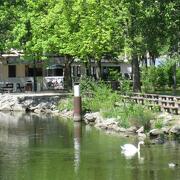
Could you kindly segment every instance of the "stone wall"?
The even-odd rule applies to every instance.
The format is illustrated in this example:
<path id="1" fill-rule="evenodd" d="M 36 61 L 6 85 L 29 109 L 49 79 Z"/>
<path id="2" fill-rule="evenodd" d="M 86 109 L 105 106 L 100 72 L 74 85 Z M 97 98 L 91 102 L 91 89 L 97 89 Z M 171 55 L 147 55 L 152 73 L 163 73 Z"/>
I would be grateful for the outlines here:
<path id="1" fill-rule="evenodd" d="M 0 95 L 0 111 L 24 111 L 24 112 L 28 111 L 35 112 L 44 112 L 49 113 L 56 110 L 56 107 L 59 101 L 59 100 L 63 98 L 63 96 L 56 95 L 52 96 L 53 95 L 46 96 L 42 95 L 40 96 L 36 96 L 30 95 L 32 96 L 24 95 L 20 95 L 20 96 L 8 94 L 2 94 L 4 95 Z"/>

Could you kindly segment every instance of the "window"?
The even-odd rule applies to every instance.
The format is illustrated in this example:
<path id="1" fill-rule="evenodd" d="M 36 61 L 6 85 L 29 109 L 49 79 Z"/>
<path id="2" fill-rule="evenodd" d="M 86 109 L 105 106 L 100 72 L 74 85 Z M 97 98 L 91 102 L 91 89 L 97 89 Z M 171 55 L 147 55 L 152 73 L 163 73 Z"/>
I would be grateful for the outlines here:
<path id="1" fill-rule="evenodd" d="M 64 72 L 63 66 L 58 64 L 54 64 L 49 66 L 46 68 L 46 76 L 63 76 Z"/>
<path id="2" fill-rule="evenodd" d="M 47 76 L 63 76 L 63 69 L 57 68 L 59 69 L 47 69 Z"/>
<path id="3" fill-rule="evenodd" d="M 16 65 L 9 65 L 8 68 L 8 77 L 16 77 Z"/>
<path id="4" fill-rule="evenodd" d="M 27 66 L 26 65 L 25 70 L 26 77 L 33 77 L 34 75 L 34 68 L 32 67 Z M 40 67 L 36 67 L 35 70 L 36 76 L 42 76 L 42 68 Z"/>

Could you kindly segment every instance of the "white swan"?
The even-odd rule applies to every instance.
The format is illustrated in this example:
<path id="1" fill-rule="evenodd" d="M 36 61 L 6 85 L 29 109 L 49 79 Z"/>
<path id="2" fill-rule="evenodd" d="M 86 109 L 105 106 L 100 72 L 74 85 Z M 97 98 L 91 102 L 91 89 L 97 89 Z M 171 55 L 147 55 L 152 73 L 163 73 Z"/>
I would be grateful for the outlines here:
<path id="1" fill-rule="evenodd" d="M 127 158 L 131 158 L 133 156 L 138 152 L 139 154 L 140 150 L 140 145 L 145 143 L 142 141 L 141 140 L 138 144 L 138 147 L 137 147 L 132 144 L 126 144 L 122 146 L 121 145 L 122 152 Z"/>
<path id="2" fill-rule="evenodd" d="M 174 163 L 170 163 L 168 164 L 169 168 L 174 168 L 179 165 Z"/>

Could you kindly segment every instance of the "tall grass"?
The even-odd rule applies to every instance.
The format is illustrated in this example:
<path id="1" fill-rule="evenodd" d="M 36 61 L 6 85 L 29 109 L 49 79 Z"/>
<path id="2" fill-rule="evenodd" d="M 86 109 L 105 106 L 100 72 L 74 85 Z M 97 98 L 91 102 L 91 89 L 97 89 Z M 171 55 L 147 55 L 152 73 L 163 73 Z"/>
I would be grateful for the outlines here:
<path id="1" fill-rule="evenodd" d="M 144 106 L 137 104 L 132 103 L 134 102 L 126 102 L 126 103 L 122 101 L 122 97 L 115 91 L 112 91 L 112 89 L 102 81 L 98 82 L 93 80 L 85 79 L 84 78 L 81 82 L 81 86 L 83 97 L 83 107 L 86 111 L 90 111 L 94 112 L 96 111 L 100 111 L 103 117 L 108 118 L 112 118 L 112 117 L 116 118 L 120 125 L 120 126 L 127 127 L 134 125 L 139 127 L 144 126 L 147 130 L 149 126 L 149 121 L 154 118 L 154 114 L 148 109 Z"/>
<path id="2" fill-rule="evenodd" d="M 115 103 L 120 100 L 120 96 L 115 92 L 113 92 L 111 88 L 103 82 L 101 81 L 97 81 L 86 79 L 88 80 L 85 79 L 81 80 L 81 88 L 83 99 L 83 108 L 87 110 L 95 112 L 95 111 L 99 111 L 106 110 L 112 107 L 114 107 Z"/>

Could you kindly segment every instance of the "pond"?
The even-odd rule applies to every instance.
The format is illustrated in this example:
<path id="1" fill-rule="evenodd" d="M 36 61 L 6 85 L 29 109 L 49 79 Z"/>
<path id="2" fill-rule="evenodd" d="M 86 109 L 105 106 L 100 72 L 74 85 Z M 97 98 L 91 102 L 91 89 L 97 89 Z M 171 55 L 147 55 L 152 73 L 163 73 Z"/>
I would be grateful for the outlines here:
<path id="1" fill-rule="evenodd" d="M 127 180 L 170 180 L 180 180 L 180 146 L 178 142 L 172 141 L 162 145 L 146 145 L 142 146 L 140 155 L 136 155 L 130 159 L 127 158 L 121 153 L 120 146 L 126 143 L 130 143 L 137 144 L 137 140 L 108 134 L 88 126 L 81 125 L 77 123 L 74 124 L 71 120 L 64 120 L 47 116 L 38 116 L 33 114 L 9 113 L 7 114 L 0 112 L 0 180 L 7 180 L 72 180 L 76 179 L 85 180 L 120 180 L 118 179 Z M 179 166 L 171 168 L 167 165 L 171 162 L 179 164 Z"/>

